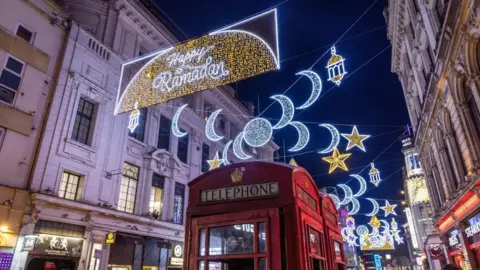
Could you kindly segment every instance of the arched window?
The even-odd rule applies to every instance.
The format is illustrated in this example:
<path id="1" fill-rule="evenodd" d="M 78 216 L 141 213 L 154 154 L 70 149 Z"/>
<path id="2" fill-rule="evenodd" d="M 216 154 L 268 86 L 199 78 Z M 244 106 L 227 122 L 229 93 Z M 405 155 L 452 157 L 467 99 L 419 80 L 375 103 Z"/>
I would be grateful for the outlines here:
<path id="1" fill-rule="evenodd" d="M 470 116 L 472 119 L 473 124 L 478 136 L 480 133 L 480 111 L 476 103 L 473 91 L 470 87 L 466 87 L 466 100 Z"/>

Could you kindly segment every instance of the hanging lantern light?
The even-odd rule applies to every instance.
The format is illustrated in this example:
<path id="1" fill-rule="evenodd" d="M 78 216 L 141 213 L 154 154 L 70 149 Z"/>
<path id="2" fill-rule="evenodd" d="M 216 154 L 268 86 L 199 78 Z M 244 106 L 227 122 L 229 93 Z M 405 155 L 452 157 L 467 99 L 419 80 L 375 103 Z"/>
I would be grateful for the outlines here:
<path id="1" fill-rule="evenodd" d="M 134 110 L 132 111 L 129 117 L 129 121 L 128 128 L 129 129 L 132 134 L 136 128 L 139 124 L 140 111 L 138 109 L 138 101 L 137 103 L 136 101 Z"/>
<path id="2" fill-rule="evenodd" d="M 378 169 L 376 167 L 375 169 L 374 163 L 371 163 L 371 168 L 369 172 L 370 180 L 370 182 L 376 186 L 381 182 L 380 173 Z"/>
<path id="3" fill-rule="evenodd" d="M 331 49 L 331 53 L 332 55 L 327 64 L 328 76 L 329 76 L 328 81 L 330 81 L 338 85 L 340 85 L 341 81 L 344 77 L 344 76 L 347 72 L 345 70 L 344 63 L 345 59 L 341 56 L 336 54 L 336 49 L 334 45 Z"/>

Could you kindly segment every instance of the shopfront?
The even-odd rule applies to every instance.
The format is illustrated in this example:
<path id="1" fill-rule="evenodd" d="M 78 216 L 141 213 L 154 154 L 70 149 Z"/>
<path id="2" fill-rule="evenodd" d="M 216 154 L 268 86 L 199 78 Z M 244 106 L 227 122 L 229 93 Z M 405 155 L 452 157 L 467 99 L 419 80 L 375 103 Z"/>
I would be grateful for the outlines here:
<path id="1" fill-rule="evenodd" d="M 78 268 L 80 258 L 82 253 L 84 242 L 84 234 L 85 230 L 83 226 L 62 223 L 44 220 L 41 220 L 35 225 L 34 234 L 25 236 L 22 245 L 22 252 L 28 252 L 26 270 L 51 269 L 74 270 Z"/>
<path id="2" fill-rule="evenodd" d="M 143 236 L 117 232 L 115 235 L 115 240 L 113 241 L 107 236 L 108 244 L 110 247 L 110 251 L 108 261 L 108 270 L 130 270 L 134 269 L 151 270 L 161 270 L 165 269 L 172 270 L 178 270 L 183 268 L 183 242 L 172 241 Z"/>
<path id="3" fill-rule="evenodd" d="M 469 218 L 465 225 L 466 229 L 465 230 L 465 235 L 467 240 L 466 243 L 469 252 L 471 252 L 473 256 L 470 256 L 475 260 L 476 264 L 476 265 L 480 265 L 480 214 L 477 214 L 470 218 Z"/>
<path id="4" fill-rule="evenodd" d="M 452 263 L 456 264 L 457 266 L 462 267 L 466 259 L 464 255 L 460 237 L 461 237 L 460 233 L 458 229 L 454 229 L 448 233 L 448 254 Z"/>
<path id="5" fill-rule="evenodd" d="M 187 222 L 185 244 L 185 269 L 194 270 L 242 270 L 311 269 L 315 270 L 332 269 L 344 269 L 345 262 L 340 233 L 338 226 L 337 212 L 329 196 L 319 196 L 315 182 L 303 168 L 264 162 L 248 162 L 230 165 L 209 172 L 189 182 L 190 193 L 187 211 Z M 328 212 L 331 225 L 326 226 L 324 216 Z"/>

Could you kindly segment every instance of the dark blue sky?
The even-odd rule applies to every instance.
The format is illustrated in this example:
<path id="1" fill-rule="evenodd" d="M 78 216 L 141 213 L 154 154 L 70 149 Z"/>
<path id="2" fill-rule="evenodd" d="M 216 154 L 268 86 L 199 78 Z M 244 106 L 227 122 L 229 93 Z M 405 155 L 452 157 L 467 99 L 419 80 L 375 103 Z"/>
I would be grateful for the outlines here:
<path id="1" fill-rule="evenodd" d="M 354 150 L 347 163 L 351 170 L 347 173 L 337 171 L 328 176 L 328 166 L 314 150 L 326 147 L 331 140 L 328 131 L 315 124 L 307 124 L 311 134 L 310 144 L 303 151 L 312 153 L 294 156 L 298 163 L 309 171 L 319 186 L 331 186 L 348 181 L 350 173 L 357 173 L 374 159 L 402 133 L 402 127 L 409 123 L 403 92 L 396 75 L 391 73 L 391 48 L 387 50 L 367 64 L 365 63 L 389 46 L 383 10 L 387 4 L 387 0 L 379 0 L 371 9 L 346 35 L 344 39 L 336 44 L 337 53 L 346 58 L 346 70 L 352 74 L 339 87 L 335 87 L 302 114 L 293 118 L 297 121 L 335 124 L 342 133 L 350 133 L 353 125 L 358 125 L 360 133 L 372 134 L 372 137 L 365 141 L 367 153 Z M 375 0 L 356 1 L 348 0 L 291 0 L 278 5 L 280 56 L 282 62 L 280 71 L 272 72 L 240 82 L 233 86 L 243 100 L 254 102 L 260 101 L 260 112 L 273 102 L 269 97 L 275 94 L 282 94 L 297 78 L 294 73 L 308 68 L 341 36 Z M 265 10 L 281 2 L 281 0 L 229 1 L 211 0 L 193 1 L 164 1 L 156 0 L 157 4 L 189 38 L 197 37 Z M 397 200 L 402 199 L 399 191 L 402 187 L 402 174 L 401 169 L 377 188 L 369 183 L 367 188 L 372 188 L 366 195 L 370 197 Z M 403 167 L 403 156 L 400 151 L 400 142 L 396 141 L 376 162 L 384 178 Z M 304 78 L 286 93 L 298 106 L 308 99 L 311 88 L 310 80 Z M 285 128 L 275 135 L 275 141 L 281 146 L 284 138 L 287 149 L 295 144 L 297 136 L 294 128 Z M 327 80 L 326 66 L 330 53 L 328 52 L 312 69 L 321 75 L 323 82 L 323 94 L 334 85 Z M 274 104 L 262 116 L 269 118 L 279 118 L 281 110 L 279 104 Z M 361 199 L 361 213 L 371 212 L 371 204 Z M 340 151 L 345 152 L 346 141 L 341 139 Z M 368 222 L 365 216 L 357 216 L 358 222 Z M 358 188 L 354 180 L 349 183 L 355 192 Z M 394 202 L 399 204 L 396 210 L 402 215 L 400 201 Z M 368 168 L 361 175 L 368 178 Z M 380 205 L 384 206 L 384 201 L 380 201 Z M 379 217 L 384 213 L 380 210 Z"/>

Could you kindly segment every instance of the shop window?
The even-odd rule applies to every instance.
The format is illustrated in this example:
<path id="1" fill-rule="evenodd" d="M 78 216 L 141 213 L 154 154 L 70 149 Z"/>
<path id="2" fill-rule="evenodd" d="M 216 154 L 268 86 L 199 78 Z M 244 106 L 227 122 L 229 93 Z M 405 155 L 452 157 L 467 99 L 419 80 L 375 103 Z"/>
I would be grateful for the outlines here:
<path id="1" fill-rule="evenodd" d="M 7 57 L 0 75 L 0 100 L 9 104 L 13 103 L 15 96 L 19 88 L 21 80 L 25 65 L 18 60 L 10 56 Z"/>
<path id="2" fill-rule="evenodd" d="M 202 149 L 202 157 L 201 170 L 202 172 L 206 172 L 208 171 L 210 166 L 209 165 L 208 161 L 210 156 L 210 146 L 204 143 L 203 142 Z"/>
<path id="3" fill-rule="evenodd" d="M 163 197 L 164 181 L 164 177 L 157 174 L 153 174 L 152 179 L 152 185 L 150 197 L 149 210 L 150 215 L 155 218 L 160 219 L 161 217 L 163 205 Z"/>
<path id="4" fill-rule="evenodd" d="M 181 162 L 182 161 L 183 163 L 187 163 L 188 159 L 188 154 L 189 140 L 189 136 L 188 134 L 180 138 L 178 138 L 178 143 L 177 156 Z M 184 132 L 183 129 L 182 132 Z"/>
<path id="5" fill-rule="evenodd" d="M 34 230 L 34 234 L 46 234 L 63 236 L 79 238 L 84 238 L 85 227 L 77 225 L 45 220 L 40 219 L 35 225 Z"/>
<path id="6" fill-rule="evenodd" d="M 59 194 L 58 192 L 59 197 L 70 200 L 79 200 L 81 199 L 81 195 L 83 191 L 83 177 L 69 172 L 64 172 L 62 176 L 62 177 L 59 189 Z"/>
<path id="7" fill-rule="evenodd" d="M 18 25 L 16 32 L 16 36 L 20 37 L 21 38 L 29 43 L 33 43 L 34 33 L 23 26 L 22 25 Z"/>
<path id="8" fill-rule="evenodd" d="M 92 246 L 90 258 L 90 263 L 88 269 L 89 270 L 99 270 L 100 264 L 100 258 L 97 258 L 96 253 L 100 253 L 101 255 L 102 249 L 102 244 L 97 243 L 93 243 Z"/>
<path id="9" fill-rule="evenodd" d="M 173 222 L 176 224 L 183 224 L 183 211 L 184 207 L 185 191 L 185 185 L 175 182 L 174 204 L 174 213 Z"/>
<path id="10" fill-rule="evenodd" d="M 124 163 L 122 179 L 121 184 L 119 197 L 117 210 L 122 211 L 129 213 L 133 213 L 134 211 L 136 195 L 137 185 L 138 187 L 139 171 L 139 167 L 132 165 L 128 163 Z"/>
<path id="11" fill-rule="evenodd" d="M 157 148 L 162 149 L 169 151 L 171 127 L 171 120 L 165 117 L 166 116 L 161 116 L 160 120 L 159 129 L 158 139 L 157 144 Z"/>
<path id="12" fill-rule="evenodd" d="M 91 145 L 91 139 L 93 134 L 94 124 L 94 114 L 96 106 L 95 104 L 89 101 L 82 97 L 79 100 L 78 106 L 71 138 L 75 141 L 87 145 Z"/>
<path id="13" fill-rule="evenodd" d="M 148 113 L 147 108 L 140 108 L 139 111 L 140 111 L 140 115 L 138 121 L 138 126 L 135 128 L 134 132 L 128 132 L 129 136 L 141 142 L 144 142 L 145 128 L 146 125 L 147 111 Z"/>

